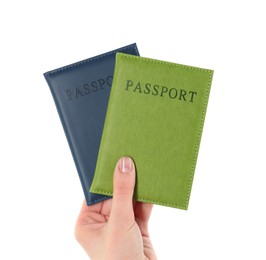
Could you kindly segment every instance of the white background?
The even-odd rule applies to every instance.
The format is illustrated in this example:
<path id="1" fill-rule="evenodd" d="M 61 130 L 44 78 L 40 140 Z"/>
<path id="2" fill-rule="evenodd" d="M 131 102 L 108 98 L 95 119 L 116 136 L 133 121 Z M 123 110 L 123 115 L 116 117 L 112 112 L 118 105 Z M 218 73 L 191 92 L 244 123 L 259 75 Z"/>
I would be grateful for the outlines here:
<path id="1" fill-rule="evenodd" d="M 265 165 L 266 129 L 265 123 L 266 99 L 266 50 L 265 29 L 266 19 L 264 1 L 205 1 L 60 1 L 25 1 L 1 1 L 0 8 L 0 132 L 0 259 L 65 259 L 89 259 L 74 238 L 74 226 L 83 198 L 82 190 L 67 142 L 51 95 L 42 73 L 131 43 L 136 42 L 142 56 L 202 67 L 215 70 L 209 103 L 192 191 L 189 210 L 185 211 L 155 205 L 150 224 L 150 231 L 153 243 L 159 259 L 205 260 L 234 259 L 266 259 L 266 169 Z"/>

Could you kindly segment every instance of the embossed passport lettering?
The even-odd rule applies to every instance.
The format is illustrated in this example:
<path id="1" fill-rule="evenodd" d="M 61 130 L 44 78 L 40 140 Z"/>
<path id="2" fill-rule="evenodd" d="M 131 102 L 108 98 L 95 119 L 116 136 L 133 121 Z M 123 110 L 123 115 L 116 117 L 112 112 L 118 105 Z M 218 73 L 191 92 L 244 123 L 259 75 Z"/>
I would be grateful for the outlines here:
<path id="1" fill-rule="evenodd" d="M 115 71 L 98 158 L 95 174 L 91 188 L 91 192 L 107 195 L 112 195 L 113 189 L 112 183 L 113 173 L 117 160 L 122 156 L 130 156 L 136 162 L 137 175 L 135 192 L 134 196 L 136 200 L 184 209 L 188 207 L 192 184 L 199 148 L 213 73 L 211 70 L 171 63 L 119 53 L 116 56 Z"/>
<path id="2" fill-rule="evenodd" d="M 106 195 L 101 195 L 90 193 L 89 191 L 94 174 L 97 157 L 102 133 L 110 91 L 112 83 L 115 63 L 115 56 L 117 51 L 135 55 L 139 54 L 135 43 L 110 52 L 106 53 L 51 71 L 44 74 L 51 91 L 66 135 L 77 169 L 88 206 L 89 205 L 108 198 Z"/>

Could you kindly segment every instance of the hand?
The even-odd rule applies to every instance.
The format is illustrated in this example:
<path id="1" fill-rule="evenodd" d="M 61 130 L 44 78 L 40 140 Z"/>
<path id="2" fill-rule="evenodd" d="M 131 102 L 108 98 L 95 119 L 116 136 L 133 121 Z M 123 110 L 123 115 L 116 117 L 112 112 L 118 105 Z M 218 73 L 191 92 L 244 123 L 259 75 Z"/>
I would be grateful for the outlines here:
<path id="1" fill-rule="evenodd" d="M 127 157 L 123 157 L 118 162 L 115 169 L 113 183 L 114 187 L 113 198 L 98 203 L 88 207 L 84 201 L 76 225 L 75 234 L 78 241 L 93 260 L 121 260 L 132 259 L 136 260 L 141 259 L 157 259 L 150 240 L 148 230 L 148 222 L 152 208 L 152 204 L 137 202 L 132 202 L 135 183 L 135 167 L 133 161 Z"/>

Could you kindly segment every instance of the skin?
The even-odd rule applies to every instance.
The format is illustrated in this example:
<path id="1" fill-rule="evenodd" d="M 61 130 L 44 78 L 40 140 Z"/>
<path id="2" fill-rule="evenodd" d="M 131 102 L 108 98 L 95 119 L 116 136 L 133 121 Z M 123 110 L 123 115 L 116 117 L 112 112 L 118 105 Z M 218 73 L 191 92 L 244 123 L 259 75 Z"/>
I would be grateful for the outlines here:
<path id="1" fill-rule="evenodd" d="M 127 157 L 123 157 L 118 162 L 114 172 L 113 185 L 113 198 L 98 203 L 91 206 L 87 206 L 84 200 L 76 225 L 75 232 L 76 239 L 81 245 L 92 260 L 123 260 L 130 259 L 139 260 L 148 259 L 152 260 L 157 259 L 150 240 L 148 229 L 148 223 L 153 204 L 138 202 L 133 202 L 133 195 L 135 183 L 135 167 L 133 161 Z"/>

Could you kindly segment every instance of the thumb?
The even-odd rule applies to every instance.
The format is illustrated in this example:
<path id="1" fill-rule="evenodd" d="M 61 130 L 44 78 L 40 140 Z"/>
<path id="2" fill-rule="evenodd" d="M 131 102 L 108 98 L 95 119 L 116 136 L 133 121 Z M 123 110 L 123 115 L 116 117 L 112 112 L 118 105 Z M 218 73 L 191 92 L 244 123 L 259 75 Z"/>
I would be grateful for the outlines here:
<path id="1" fill-rule="evenodd" d="M 113 199 L 111 213 L 110 218 L 120 221 L 126 220 L 130 220 L 134 217 L 133 204 L 133 200 L 132 202 L 133 197 L 135 182 L 135 168 L 134 163 L 132 159 L 128 157 L 122 157 L 118 162 L 115 169 L 114 173 L 113 182 Z"/>

